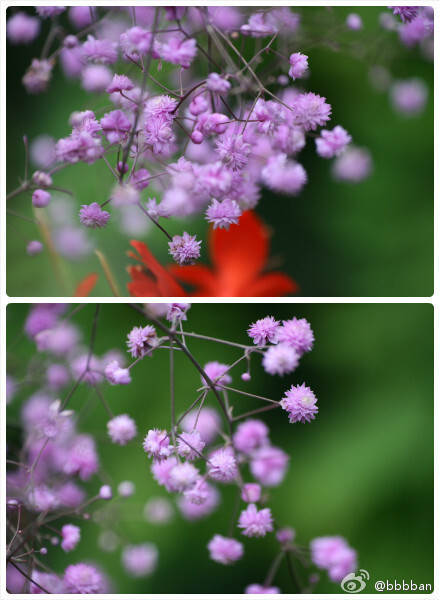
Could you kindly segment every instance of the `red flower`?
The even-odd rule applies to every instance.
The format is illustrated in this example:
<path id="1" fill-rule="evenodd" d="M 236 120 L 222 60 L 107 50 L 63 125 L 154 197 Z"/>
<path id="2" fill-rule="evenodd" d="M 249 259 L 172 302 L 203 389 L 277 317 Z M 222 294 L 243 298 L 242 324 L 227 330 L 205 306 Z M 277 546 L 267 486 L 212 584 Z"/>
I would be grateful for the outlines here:
<path id="1" fill-rule="evenodd" d="M 132 240 L 131 244 L 138 252 L 141 260 L 151 273 L 141 266 L 132 266 L 128 268 L 132 280 L 128 285 L 129 293 L 134 296 L 184 296 L 188 295 L 176 280 L 188 284 L 195 289 L 189 295 L 198 296 L 236 296 L 241 297 L 282 296 L 296 292 L 299 287 L 288 275 L 273 271 L 265 273 L 263 271 L 268 259 L 269 245 L 267 228 L 253 212 L 247 211 L 241 217 L 239 226 L 231 226 L 229 231 L 219 229 L 211 230 L 209 237 L 209 252 L 213 268 L 204 265 L 184 266 L 171 265 L 167 270 L 157 262 L 144 243 Z M 129 254 L 138 260 L 137 255 Z"/>

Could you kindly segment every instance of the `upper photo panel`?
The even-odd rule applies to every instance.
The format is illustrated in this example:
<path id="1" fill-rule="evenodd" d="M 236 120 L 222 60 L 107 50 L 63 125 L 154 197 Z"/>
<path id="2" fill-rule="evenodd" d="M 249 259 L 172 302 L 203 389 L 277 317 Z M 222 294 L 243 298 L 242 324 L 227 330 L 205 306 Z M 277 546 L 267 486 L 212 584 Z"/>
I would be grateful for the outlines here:
<path id="1" fill-rule="evenodd" d="M 384 6 L 251 7 L 59 6 L 9 7 L 6 12 L 7 192 L 5 205 L 7 229 L 7 292 L 9 296 L 265 297 L 272 296 L 430 296 L 433 292 L 434 227 L 433 94 L 433 8 Z"/>

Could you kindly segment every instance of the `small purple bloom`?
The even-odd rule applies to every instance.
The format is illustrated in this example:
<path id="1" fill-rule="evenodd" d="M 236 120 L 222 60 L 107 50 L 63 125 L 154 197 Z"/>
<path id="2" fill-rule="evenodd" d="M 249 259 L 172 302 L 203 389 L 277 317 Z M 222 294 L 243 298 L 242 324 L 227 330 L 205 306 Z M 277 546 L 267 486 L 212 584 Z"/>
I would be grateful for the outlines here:
<path id="1" fill-rule="evenodd" d="M 104 228 L 107 224 L 109 220 L 111 215 L 106 211 L 102 210 L 100 206 L 97 202 L 95 202 L 89 205 L 83 205 L 79 213 L 79 219 L 81 223 L 87 227 L 94 229 L 99 228 Z"/>
<path id="2" fill-rule="evenodd" d="M 39 254 L 40 254 L 43 249 L 43 244 L 40 242 L 36 240 L 31 240 L 27 245 L 26 250 L 29 256 L 35 256 Z"/>
<path id="3" fill-rule="evenodd" d="M 138 358 L 142 356 L 157 343 L 157 336 L 155 328 L 150 325 L 143 327 L 134 327 L 128 335 L 128 340 L 127 342 L 128 350 L 134 358 Z"/>
<path id="4" fill-rule="evenodd" d="M 122 562 L 126 572 L 134 577 L 144 577 L 151 574 L 156 568 L 158 557 L 158 551 L 156 545 L 149 543 L 141 543 L 143 544 L 129 545 L 124 548 L 122 555 Z"/>
<path id="5" fill-rule="evenodd" d="M 131 128 L 131 122 L 121 110 L 116 110 L 105 114 L 101 120 L 102 130 L 110 143 L 118 142 L 124 140 Z"/>
<path id="6" fill-rule="evenodd" d="M 308 321 L 304 318 L 300 319 L 293 317 L 293 319 L 284 321 L 278 333 L 279 342 L 285 343 L 294 348 L 299 356 L 303 355 L 303 354 L 312 350 L 314 341 L 314 334 Z"/>
<path id="7" fill-rule="evenodd" d="M 213 453 L 209 460 L 209 468 L 208 473 L 211 478 L 224 482 L 231 481 L 237 476 L 238 472 L 235 458 L 233 455 L 233 451 L 229 448 L 224 449 L 219 449 Z"/>
<path id="8" fill-rule="evenodd" d="M 137 434 L 137 428 L 134 420 L 126 414 L 114 416 L 107 424 L 108 434 L 114 444 L 115 443 L 121 446 L 126 445 L 126 443 L 134 438 Z"/>
<path id="9" fill-rule="evenodd" d="M 165 430 L 154 429 L 149 431 L 143 442 L 143 447 L 148 456 L 153 458 L 158 461 L 161 461 L 169 457 L 171 450 L 169 446 L 169 438 Z"/>
<path id="10" fill-rule="evenodd" d="M 253 322 L 247 331 L 249 336 L 252 338 L 254 343 L 258 346 L 264 346 L 268 342 L 274 344 L 278 343 L 278 335 L 280 322 L 275 320 L 274 317 L 269 316 L 258 320 L 254 324 Z"/>
<path id="11" fill-rule="evenodd" d="M 175 235 L 170 243 L 168 243 L 169 248 L 169 252 L 177 263 L 181 266 L 186 265 L 193 265 L 200 256 L 200 249 L 201 241 L 196 241 L 196 236 L 192 236 L 185 232 L 184 231 L 183 236 Z"/>
<path id="12" fill-rule="evenodd" d="M 294 53 L 290 55 L 289 60 L 291 66 L 290 67 L 288 75 L 293 79 L 293 81 L 299 78 L 303 77 L 308 68 L 308 56 L 297 52 L 299 53 Z"/>
<path id="13" fill-rule="evenodd" d="M 100 572 L 93 566 L 82 563 L 68 566 L 65 571 L 63 580 L 67 593 L 76 594 L 96 594 L 103 593 L 105 587 L 103 578 Z"/>
<path id="14" fill-rule="evenodd" d="M 231 224 L 238 224 L 239 217 L 242 215 L 242 211 L 236 202 L 230 199 L 225 199 L 221 202 L 215 199 L 213 199 L 212 203 L 206 211 L 206 219 L 213 224 L 213 229 L 219 228 L 228 230 Z"/>
<path id="15" fill-rule="evenodd" d="M 335 156 L 338 156 L 346 149 L 347 145 L 351 142 L 352 138 L 344 128 L 340 126 L 336 126 L 332 131 L 328 130 L 322 130 L 319 138 L 316 139 L 316 144 L 317 154 L 323 158 L 331 158 Z"/>
<path id="16" fill-rule="evenodd" d="M 67 524 L 62 527 L 61 532 L 62 536 L 61 547 L 66 553 L 72 550 L 76 547 L 80 540 L 80 528 L 72 524 Z"/>
<path id="17" fill-rule="evenodd" d="M 325 98 L 311 92 L 299 94 L 295 99 L 292 106 L 294 114 L 294 124 L 302 127 L 307 131 L 312 130 L 316 130 L 318 126 L 323 126 L 330 119 L 331 109 L 331 105 L 327 103 Z"/>
<path id="18" fill-rule="evenodd" d="M 216 142 L 217 147 L 216 152 L 218 152 L 220 158 L 223 163 L 233 170 L 240 170 L 247 164 L 249 156 L 251 152 L 251 145 L 243 141 L 242 135 L 237 136 L 230 136 Z"/>
<path id="19" fill-rule="evenodd" d="M 416 6 L 388 6 L 389 9 L 393 10 L 393 15 L 399 15 L 402 21 L 405 23 L 411 22 L 412 20 L 416 18 L 422 7 Z"/>
<path id="20" fill-rule="evenodd" d="M 207 547 L 210 554 L 210 558 L 216 562 L 227 565 L 233 563 L 242 558 L 244 550 L 242 543 L 232 538 L 226 538 L 220 535 L 215 535 L 209 542 Z"/>
<path id="21" fill-rule="evenodd" d="M 130 78 L 125 75 L 121 75 L 115 74 L 112 81 L 110 85 L 106 90 L 107 93 L 112 93 L 117 92 L 128 91 L 134 88 L 134 84 Z"/>
<path id="22" fill-rule="evenodd" d="M 285 397 L 280 402 L 281 407 L 288 412 L 289 419 L 290 423 L 300 422 L 305 423 L 315 419 L 315 415 L 318 411 L 318 407 L 316 405 L 317 399 L 311 389 L 304 384 L 300 386 L 292 386 L 291 389 L 285 392 Z"/>
<path id="23" fill-rule="evenodd" d="M 226 94 L 230 90 L 231 86 L 230 82 L 219 74 L 213 72 L 208 75 L 206 85 L 209 91 L 215 94 Z"/>
<path id="24" fill-rule="evenodd" d="M 242 534 L 248 537 L 264 537 L 269 532 L 273 531 L 273 520 L 270 508 L 265 508 L 258 511 L 255 504 L 249 504 L 247 508 L 241 512 L 237 526 L 243 530 Z"/>

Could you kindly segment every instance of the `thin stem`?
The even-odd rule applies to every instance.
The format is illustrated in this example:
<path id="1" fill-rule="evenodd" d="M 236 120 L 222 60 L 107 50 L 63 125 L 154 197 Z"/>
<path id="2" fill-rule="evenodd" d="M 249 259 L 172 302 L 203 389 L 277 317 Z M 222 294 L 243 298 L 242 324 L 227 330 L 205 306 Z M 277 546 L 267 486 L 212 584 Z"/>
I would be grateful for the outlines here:
<path id="1" fill-rule="evenodd" d="M 284 556 L 285 552 L 286 551 L 281 551 L 274 559 L 270 567 L 264 582 L 264 587 L 269 587 L 271 584 L 274 578 L 282 560 Z"/>
<path id="2" fill-rule="evenodd" d="M 148 219 L 154 223 L 154 225 L 158 227 L 166 236 L 171 242 L 173 239 L 163 227 L 154 219 L 149 214 L 145 208 L 141 205 L 140 201 L 138 201 L 137 204 L 142 211 L 148 218 Z"/>
<path id="3" fill-rule="evenodd" d="M 295 571 L 292 561 L 292 557 L 290 552 L 286 552 L 286 558 L 288 570 L 290 577 L 291 580 L 297 589 L 299 593 L 302 593 L 302 586 Z"/>
<path id="4" fill-rule="evenodd" d="M 232 422 L 235 422 L 253 415 L 280 407 L 280 404 L 276 403 L 278 404 L 271 404 L 267 406 L 247 412 L 236 417 L 232 418 Z"/>
<path id="5" fill-rule="evenodd" d="M 191 337 L 219 343 L 230 346 L 241 348 L 247 350 L 257 350 L 252 346 L 247 346 L 242 344 L 231 342 L 217 338 L 212 337 L 194 333 L 185 332 L 184 335 L 187 337 Z M 180 334 L 180 331 L 175 333 Z M 264 347 L 258 348 L 260 349 Z"/>
<path id="6" fill-rule="evenodd" d="M 18 566 L 15 562 L 11 560 L 9 563 L 10 564 L 23 575 L 26 579 L 32 583 L 40 589 L 46 594 L 50 594 L 50 592 L 41 585 L 38 583 L 20 568 Z"/>
<path id="7" fill-rule="evenodd" d="M 174 360 L 173 345 L 173 341 L 171 341 L 170 344 L 169 358 L 170 366 L 170 392 L 171 414 L 171 432 L 174 448 L 176 447 L 175 422 L 175 393 L 174 370 Z"/>
<path id="8" fill-rule="evenodd" d="M 274 404 L 279 405 L 279 402 L 268 398 L 256 395 L 249 393 L 233 388 L 226 386 L 221 384 L 221 387 L 226 390 L 238 393 L 239 394 L 268 402 Z M 241 357 L 244 358 L 246 357 Z"/>

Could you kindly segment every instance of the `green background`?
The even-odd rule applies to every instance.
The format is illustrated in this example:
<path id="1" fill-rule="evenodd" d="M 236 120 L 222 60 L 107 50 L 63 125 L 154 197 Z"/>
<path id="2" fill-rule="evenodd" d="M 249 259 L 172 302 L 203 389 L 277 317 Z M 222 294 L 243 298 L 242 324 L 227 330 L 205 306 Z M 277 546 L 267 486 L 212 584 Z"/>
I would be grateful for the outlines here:
<path id="1" fill-rule="evenodd" d="M 341 124 L 352 134 L 355 144 L 369 148 L 373 155 L 374 171 L 369 180 L 357 185 L 334 183 L 330 175 L 330 162 L 316 157 L 312 139 L 299 158 L 309 174 L 309 181 L 300 197 L 276 196 L 265 191 L 257 210 L 275 232 L 272 241 L 273 261 L 297 280 L 304 296 L 430 296 L 433 290 L 433 64 L 425 60 L 418 49 L 407 49 L 400 43 L 396 33 L 384 31 L 378 27 L 378 15 L 388 9 L 381 7 L 295 8 L 302 16 L 304 37 L 292 38 L 287 52 L 299 50 L 308 54 L 311 74 L 304 87 L 327 98 L 333 108 L 331 126 Z M 28 48 L 7 46 L 7 190 L 15 188 L 24 168 L 23 133 L 31 138 L 46 132 L 57 139 L 69 133 L 67 121 L 71 111 L 103 107 L 107 100 L 89 96 L 75 83 L 65 81 L 57 66 L 49 91 L 43 95 L 27 96 L 20 80 L 32 57 L 40 53 L 43 36 Z M 32 260 L 26 256 L 24 242 L 12 230 L 8 230 L 7 265 L 7 290 L 9 295 L 63 295 L 54 277 L 46 253 Z M 421 116 L 408 120 L 396 115 L 390 105 L 387 94 L 374 91 L 368 80 L 369 67 L 380 64 L 389 68 L 394 78 L 421 77 L 428 84 L 430 92 L 427 108 Z M 78 205 L 107 199 L 113 180 L 105 165 L 84 165 L 80 164 L 59 173 L 55 183 L 73 190 Z M 111 226 L 94 234 L 117 276 L 121 288 L 125 290 L 128 238 Z M 69 295 L 76 282 L 91 271 L 100 271 L 97 257 L 92 256 L 68 270 L 70 280 Z M 157 257 L 165 264 L 169 263 L 166 243 L 157 229 L 148 235 L 147 240 Z M 345 16 L 353 10 L 364 19 L 364 31 L 350 32 L 343 27 Z M 31 240 L 38 235 L 33 224 L 8 217 L 10 223 Z M 10 202 L 12 210 L 31 215 L 30 198 L 23 196 Z M 205 220 L 184 223 L 185 228 L 205 239 Z M 98 295 L 112 295 L 103 275 L 94 291 Z M 170 234 L 181 233 L 182 223 L 170 225 Z M 252 56 L 251 39 L 245 48 L 248 57 Z M 199 61 L 203 73 L 207 67 Z M 208 261 L 204 250 L 203 263 Z"/>
<path id="2" fill-rule="evenodd" d="M 291 457 L 285 482 L 272 491 L 269 503 L 278 522 L 296 528 L 298 543 L 305 545 L 315 536 L 341 534 L 359 553 L 359 566 L 369 571 L 372 581 L 402 579 L 433 584 L 433 308 L 426 304 L 311 304 L 307 305 L 203 304 L 192 306 L 185 330 L 248 344 L 246 330 L 250 322 L 269 314 L 279 318 L 305 317 L 310 321 L 316 338 L 314 351 L 303 357 L 296 373 L 282 378 L 265 375 L 256 356 L 252 361 L 252 381 L 241 383 L 239 366 L 232 373 L 234 385 L 251 393 L 279 400 L 292 384 L 308 383 L 319 399 L 319 414 L 311 424 L 289 424 L 285 411 L 270 411 L 264 418 L 270 428 L 272 443 L 283 448 Z M 133 383 L 128 387 L 102 385 L 104 396 L 116 414 L 128 412 L 137 422 L 140 436 L 127 447 L 112 446 L 106 438 L 106 415 L 95 394 L 83 385 L 70 401 L 76 411 L 87 401 L 89 417 L 77 428 L 97 434 L 102 471 L 113 485 L 130 478 L 136 485 L 136 494 L 115 509 L 120 528 L 134 542 L 153 541 L 160 550 L 159 568 L 149 579 L 133 580 L 127 577 L 120 566 L 120 550 L 108 555 L 95 546 L 100 528 L 94 521 L 83 525 L 83 542 L 68 556 L 58 549 L 50 549 L 47 560 L 51 567 L 61 572 L 69 562 L 96 561 L 112 576 L 117 593 L 241 593 L 250 582 L 262 582 L 276 548 L 274 538 L 244 539 L 236 529 L 234 534 L 245 542 L 245 556 L 236 567 L 224 567 L 209 560 L 205 545 L 215 533 L 226 534 L 235 496 L 232 486 L 221 487 L 223 503 L 213 515 L 192 525 L 178 517 L 170 524 L 155 527 L 142 520 L 142 508 L 150 496 L 170 496 L 153 481 L 140 439 L 153 427 L 169 428 L 169 367 L 167 351 L 157 351 L 151 359 L 146 359 L 133 369 Z M 22 381 L 21 391 L 7 410 L 9 423 L 16 422 L 22 402 L 39 387 L 24 382 L 27 365 L 35 346 L 21 333 L 28 305 L 10 305 L 8 309 L 8 371 Z M 123 350 L 128 330 L 145 322 L 130 306 L 105 304 L 101 308 L 95 350 L 98 357 L 112 347 Z M 176 352 L 176 394 L 177 414 L 181 414 L 194 399 L 200 378 L 186 358 Z M 187 344 L 201 364 L 213 359 L 229 363 L 239 357 L 237 350 L 193 339 Z M 84 343 L 88 343 L 95 306 L 87 305 L 73 319 L 84 331 Z M 284 593 L 294 592 L 284 564 L 274 580 Z M 230 395 L 237 414 L 259 405 L 256 401 Z M 316 592 L 337 594 L 340 590 L 323 575 Z M 95 477 L 87 487 L 96 494 L 101 482 Z M 37 372 L 45 358 L 40 357 L 32 363 Z M 9 447 L 14 448 L 13 428 L 9 430 Z M 115 502 L 102 505 L 110 511 Z M 209 404 L 215 407 L 215 399 L 210 396 Z M 371 583 L 366 591 L 373 592 Z"/>

